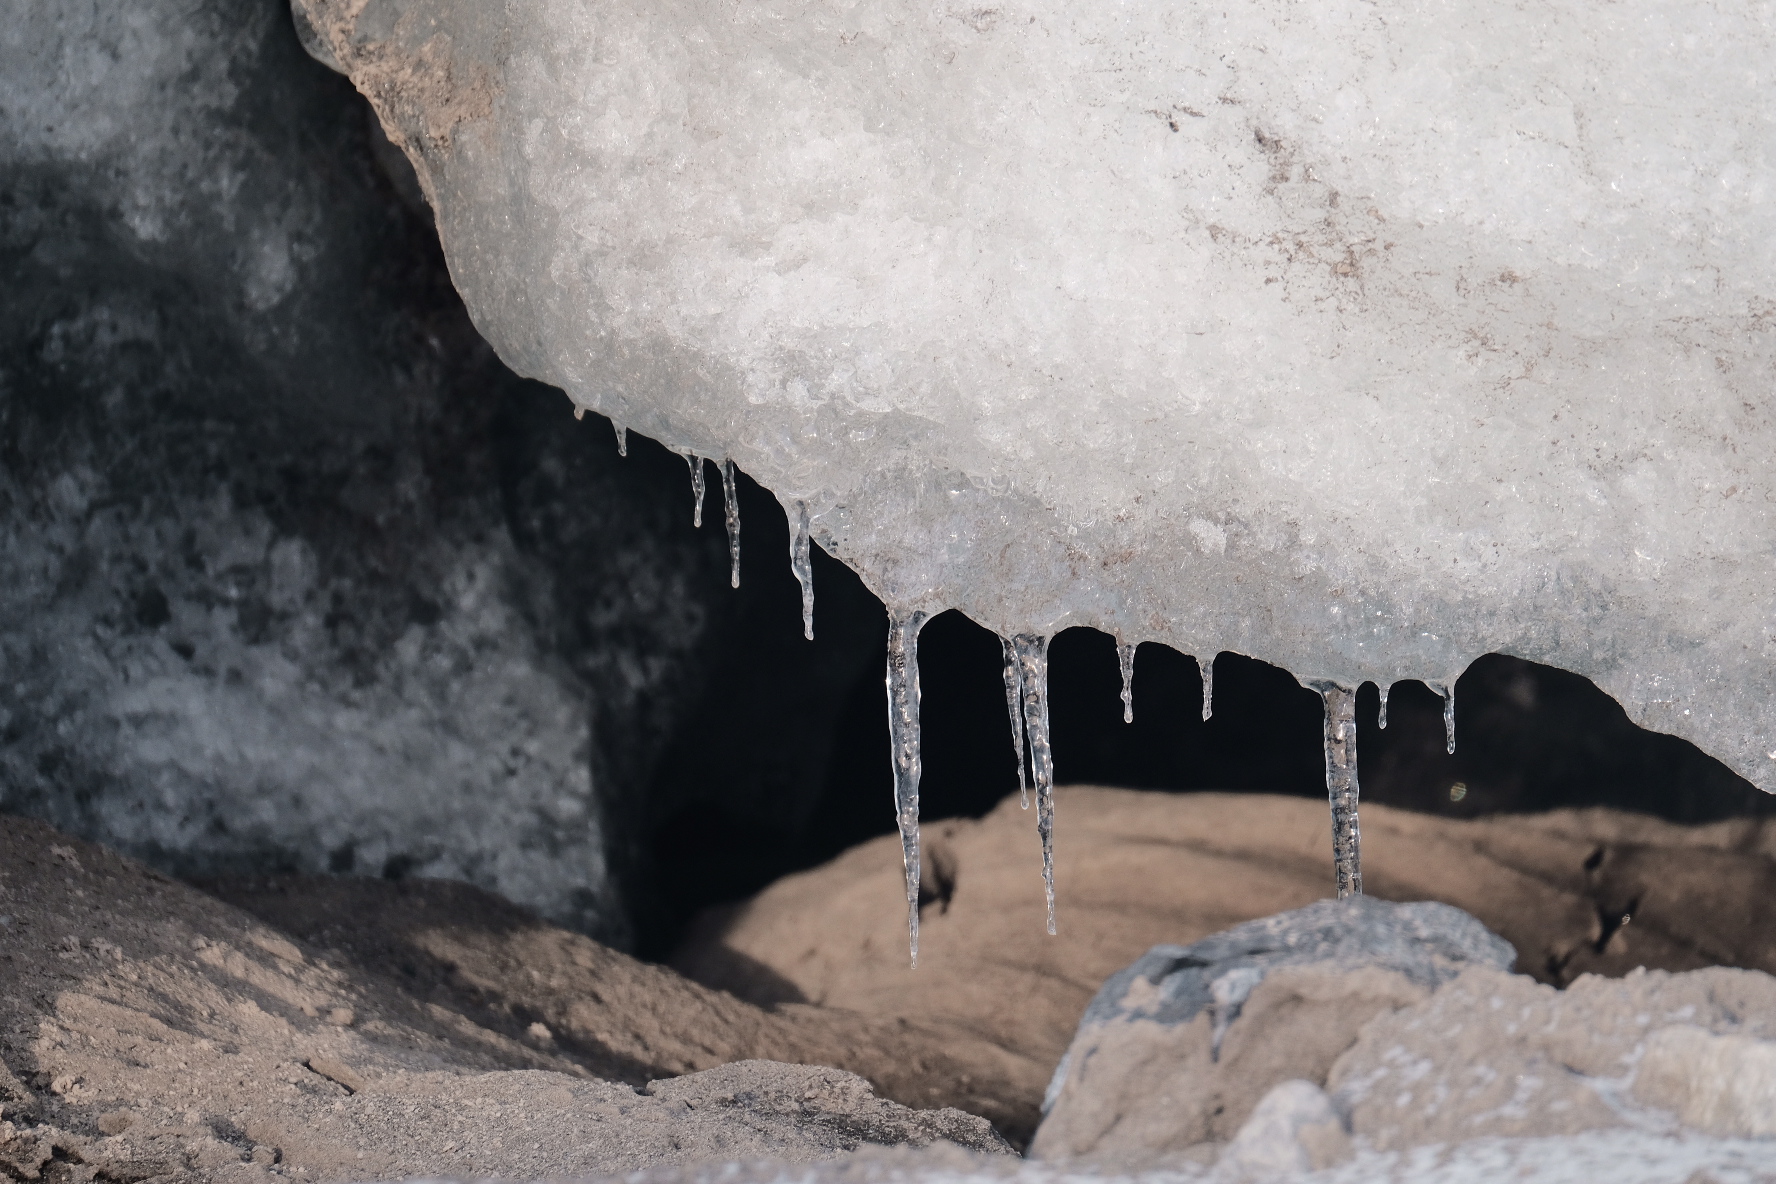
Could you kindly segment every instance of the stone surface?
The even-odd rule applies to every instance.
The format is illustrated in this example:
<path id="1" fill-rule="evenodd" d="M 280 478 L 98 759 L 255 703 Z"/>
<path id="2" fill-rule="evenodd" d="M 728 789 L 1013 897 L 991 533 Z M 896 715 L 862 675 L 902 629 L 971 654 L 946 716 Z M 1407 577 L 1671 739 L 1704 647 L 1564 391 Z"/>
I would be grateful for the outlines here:
<path id="1" fill-rule="evenodd" d="M 36 814 L 186 875 L 283 871 L 460 876 L 604 938 L 623 941 L 655 891 L 644 856 L 652 825 L 718 794 L 703 766 L 673 774 L 679 792 L 657 786 L 673 736 L 712 714 L 713 685 L 773 638 L 800 636 L 779 543 L 754 513 L 746 586 L 731 591 L 719 515 L 693 533 L 683 461 L 641 442 L 621 461 L 606 421 L 573 422 L 562 395 L 511 375 L 474 331 L 453 288 L 410 168 L 347 83 L 303 54 L 282 0 L 150 0 L 124 7 L 27 0 L 0 27 L 0 575 L 0 807 Z M 724 791 L 805 812 L 825 781 L 824 727 L 875 641 L 780 652 L 772 668 L 800 697 L 757 694 Z M 837 636 L 879 626 L 848 621 L 835 594 L 825 621 Z"/>
<path id="2" fill-rule="evenodd" d="M 1310 1082 L 1294 1078 L 1273 1086 L 1259 1101 L 1222 1154 L 1219 1164 L 1234 1172 L 1262 1178 L 1327 1168 L 1350 1157 L 1352 1146 L 1340 1116 L 1322 1089 Z"/>
<path id="3" fill-rule="evenodd" d="M 941 1106 L 992 1095 L 1000 1078 L 993 1049 L 962 1031 L 810 1008 L 769 1013 L 556 928 L 465 885 L 364 881 L 355 898 L 346 879 L 301 903 L 300 882 L 282 881 L 281 912 L 307 924 L 285 929 L 30 819 L 0 816 L 0 1172 L 16 1178 L 142 1180 L 205 1184 L 430 1177 L 515 1178 L 586 1176 L 713 1159 L 817 1158 L 872 1144 L 961 1146 L 997 1155 L 1008 1150 L 985 1118 Z M 834 1060 L 891 1082 L 879 1096 L 865 1078 L 821 1063 Z M 919 1110 L 891 1100 L 913 1095 Z"/>
<path id="4" fill-rule="evenodd" d="M 1482 1138 L 1536 1138 L 1618 1127 L 1671 1128 L 1674 1117 L 1720 1134 L 1753 1134 L 1732 1090 L 1711 1073 L 1710 1057 L 1744 1058 L 1743 1069 L 1756 1066 L 1776 1029 L 1776 978 L 1756 971 L 1712 968 L 1675 974 L 1650 970 L 1611 980 L 1587 975 L 1562 992 L 1526 978 L 1489 970 L 1468 971 L 1422 1003 L 1376 1017 L 1334 1067 L 1325 1085 L 1355 1134 L 1382 1151 Z M 1732 1040 L 1704 1045 L 1667 1034 L 1674 1024 Z M 1767 1063 L 1747 1081 L 1743 1101 L 1751 1102 L 1767 1087 Z M 1666 1115 L 1635 1113 L 1631 1101 L 1676 1111 Z M 1645 1087 L 1638 1079 L 1651 1068 Z"/>
<path id="5" fill-rule="evenodd" d="M 1776 1042 L 1736 1035 L 1715 1035 L 1687 1024 L 1658 1029 L 1648 1038 L 1635 1074 L 1633 1096 L 1647 1104 L 1672 1111 L 1686 1124 L 1715 1134 L 1760 1137 L 1776 1136 Z"/>
<path id="6" fill-rule="evenodd" d="M 1160 945 L 1107 980 L 1092 1000 L 1050 1084 L 1031 1153 L 1049 1160 L 1079 1157 L 1150 1159 L 1205 1143 L 1230 1141 L 1255 1114 L 1254 1107 L 1281 1083 L 1300 1079 L 1316 1089 L 1372 1017 L 1421 1001 L 1467 966 L 1510 967 L 1516 952 L 1468 914 L 1435 902 L 1396 904 L 1360 896 L 1315 904 L 1246 923 L 1184 947 Z M 1237 1154 L 1263 1157 L 1259 1145 L 1277 1142 L 1268 1134 L 1254 1134 Z M 1286 1093 L 1261 1125 L 1284 1122 L 1290 1107 Z"/>
<path id="7" fill-rule="evenodd" d="M 981 820 L 951 820 L 927 826 L 920 966 L 907 965 L 899 843 L 890 836 L 859 846 L 822 867 L 784 879 L 748 902 L 707 915 L 673 962 L 694 978 L 762 1003 L 809 1002 L 882 1016 L 953 1021 L 1015 1053 L 1038 1072 L 1016 1079 L 1032 1120 L 1046 1084 L 1098 986 L 1157 942 L 1190 943 L 1242 922 L 1310 904 L 1328 894 L 1332 880 L 1325 802 L 1254 794 L 1162 794 L 1073 786 L 1057 790 L 1058 937 L 1046 935 L 1033 812 L 1020 811 L 1015 794 Z M 1617 977 L 1641 965 L 1675 971 L 1725 964 L 1776 971 L 1776 828 L 1756 819 L 1686 827 L 1611 810 L 1583 810 L 1454 821 L 1372 806 L 1363 811 L 1366 887 L 1381 900 L 1440 900 L 1473 914 L 1520 951 L 1516 970 L 1562 986 L 1589 972 Z"/>
<path id="8" fill-rule="evenodd" d="M 1643 725 L 1689 738 L 1765 789 L 1776 789 L 1768 456 L 1776 437 L 1766 378 L 1776 352 L 1771 300 L 1773 163 L 1760 71 L 1776 51 L 1776 28 L 1765 11 L 1586 2 L 1532 13 L 1506 1 L 1437 5 L 1387 17 L 1354 0 L 1301 12 L 1280 0 L 1216 8 L 1105 9 L 1031 0 L 989 8 L 923 3 L 588 7 L 568 0 L 297 0 L 314 53 L 350 74 L 415 165 L 470 311 L 505 361 L 675 448 L 735 459 L 787 504 L 807 503 L 819 544 L 854 566 L 891 607 L 960 610 L 1002 634 L 1085 624 L 1203 656 L 1235 649 L 1312 678 L 1451 681 L 1477 655 L 1501 651 L 1591 676 Z"/>

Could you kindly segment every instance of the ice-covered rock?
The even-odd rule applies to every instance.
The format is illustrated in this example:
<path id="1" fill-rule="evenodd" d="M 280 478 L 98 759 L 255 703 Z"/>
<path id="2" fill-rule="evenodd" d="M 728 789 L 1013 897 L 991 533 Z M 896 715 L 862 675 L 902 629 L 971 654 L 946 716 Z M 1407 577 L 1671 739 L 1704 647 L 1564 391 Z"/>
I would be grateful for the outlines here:
<path id="1" fill-rule="evenodd" d="M 311 52 L 349 73 L 414 161 L 470 312 L 508 363 L 674 448 L 733 459 L 792 507 L 805 503 L 816 541 L 855 567 L 891 607 L 958 609 L 1007 636 L 1083 624 L 1201 655 L 1237 649 L 1311 678 L 1450 681 L 1476 655 L 1504 651 L 1590 675 L 1646 726 L 1689 737 L 1765 788 L 1776 788 L 1776 630 L 1770 609 L 1776 337 L 1776 136 L 1767 89 L 1776 25 L 1765 9 L 1581 1 L 1528 11 L 1499 0 L 1386 12 L 1349 0 L 1303 8 L 1273 0 L 1213 6 L 818 2 L 591 4 L 551 0 L 294 0 Z"/>

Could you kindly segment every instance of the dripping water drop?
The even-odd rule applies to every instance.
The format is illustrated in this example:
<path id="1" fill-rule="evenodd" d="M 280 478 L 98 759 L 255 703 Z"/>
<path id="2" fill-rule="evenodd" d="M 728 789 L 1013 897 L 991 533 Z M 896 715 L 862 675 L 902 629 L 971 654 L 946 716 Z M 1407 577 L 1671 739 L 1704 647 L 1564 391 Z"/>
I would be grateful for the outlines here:
<path id="1" fill-rule="evenodd" d="M 1340 899 L 1362 893 L 1362 879 L 1358 811 L 1359 793 L 1354 689 L 1330 680 L 1315 680 L 1307 684 L 1321 695 L 1324 709 L 1324 750 L 1327 788 L 1331 814 L 1333 850 L 1337 895 Z"/>
<path id="2" fill-rule="evenodd" d="M 623 425 L 613 421 L 613 426 L 616 437 L 619 457 L 627 457 L 627 428 Z"/>
<path id="3" fill-rule="evenodd" d="M 791 527 L 790 552 L 792 571 L 801 586 L 804 635 L 807 640 L 814 638 L 813 622 L 814 593 L 810 554 L 810 520 L 806 502 L 796 501 L 795 506 L 795 516 Z"/>
<path id="4" fill-rule="evenodd" d="M 693 524 L 696 529 L 701 527 L 706 488 L 704 459 L 693 453 L 686 453 L 685 458 L 690 469 L 694 508 L 693 509 Z"/>
<path id="5" fill-rule="evenodd" d="M 1390 685 L 1378 685 L 1379 698 L 1378 719 L 1378 728 L 1384 731 L 1387 727 L 1388 717 L 1388 708 Z"/>
<path id="6" fill-rule="evenodd" d="M 917 660 L 917 636 L 928 614 L 896 611 L 891 616 L 888 634 L 886 677 L 896 820 L 901 839 L 908 912 L 909 945 L 912 965 L 916 967 L 918 954 L 920 861 L 919 786 L 922 769 L 920 746 L 920 691 Z"/>
<path id="7" fill-rule="evenodd" d="M 1211 719 L 1213 711 L 1213 676 L 1214 656 L 1199 660 L 1199 668 L 1201 683 L 1202 719 L 1205 723 Z"/>
<path id="8" fill-rule="evenodd" d="M 1028 785 L 1026 775 L 1024 725 L 1022 711 L 1022 688 L 1021 665 L 1014 639 L 1001 637 L 1002 647 L 1004 684 L 1017 766 L 1021 809 L 1029 809 Z"/>
<path id="9" fill-rule="evenodd" d="M 738 504 L 735 466 L 731 458 L 724 458 L 721 466 L 725 519 L 731 562 L 731 588 L 740 588 L 740 521 Z"/>
<path id="10" fill-rule="evenodd" d="M 1121 699 L 1123 706 L 1123 719 L 1126 724 L 1133 724 L 1132 678 L 1136 644 L 1118 644 L 1117 651 L 1122 683 L 1121 688 Z"/>
<path id="11" fill-rule="evenodd" d="M 1054 816 L 1053 791 L 1053 760 L 1050 739 L 1047 688 L 1047 636 L 1021 634 L 1012 639 L 1019 660 L 1024 723 L 1027 734 L 1032 776 L 1036 788 L 1037 827 L 1041 842 L 1044 886 L 1047 909 L 1047 932 L 1052 935 L 1056 932 L 1055 920 L 1052 835 Z"/>

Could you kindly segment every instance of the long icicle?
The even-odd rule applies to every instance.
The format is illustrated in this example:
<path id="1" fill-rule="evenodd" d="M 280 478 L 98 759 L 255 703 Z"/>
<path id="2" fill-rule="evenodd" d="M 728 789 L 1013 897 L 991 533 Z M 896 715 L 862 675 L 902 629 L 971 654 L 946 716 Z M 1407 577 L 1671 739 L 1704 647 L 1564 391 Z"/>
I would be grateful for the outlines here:
<path id="1" fill-rule="evenodd" d="M 1205 659 L 1198 658 L 1199 671 L 1201 683 L 1202 720 L 1207 723 L 1213 715 L 1213 668 L 1215 659 L 1212 655 Z"/>
<path id="2" fill-rule="evenodd" d="M 1014 639 L 1002 637 L 1003 675 L 1014 749 L 1017 765 L 1021 808 L 1027 810 L 1029 806 L 1025 753 L 1025 729 L 1022 711 L 1023 694 L 1020 662 Z"/>
<path id="3" fill-rule="evenodd" d="M 1047 932 L 1052 935 L 1056 933 L 1052 837 L 1054 818 L 1053 787 L 1053 761 L 1050 741 L 1047 687 L 1047 637 L 1021 633 L 1014 640 L 1021 668 L 1020 675 L 1023 697 L 1023 710 L 1037 805 L 1037 826 L 1042 846 L 1043 873 L 1047 911 Z"/>
<path id="4" fill-rule="evenodd" d="M 810 554 L 810 519 L 806 503 L 798 500 L 795 504 L 795 515 L 791 525 L 790 552 L 792 571 L 801 586 L 804 635 L 807 640 L 814 638 L 813 622 L 814 593 Z"/>
<path id="5" fill-rule="evenodd" d="M 627 458 L 627 430 L 624 425 L 613 420 L 612 423 L 616 436 L 618 452 L 620 457 Z"/>
<path id="6" fill-rule="evenodd" d="M 1356 689 L 1330 680 L 1316 680 L 1308 685 L 1322 696 L 1324 711 L 1324 748 L 1327 788 L 1331 813 L 1333 848 L 1337 895 L 1340 899 L 1362 893 L 1362 881 L 1358 811 L 1359 795 L 1355 709 Z"/>
<path id="7" fill-rule="evenodd" d="M 886 676 L 896 819 L 901 839 L 908 910 L 909 941 L 912 966 L 917 966 L 919 927 L 920 844 L 919 825 L 919 787 L 922 769 L 920 746 L 920 691 L 917 657 L 917 636 L 927 617 L 926 612 L 893 613 L 888 630 Z"/>
<path id="8" fill-rule="evenodd" d="M 1388 725 L 1388 707 L 1391 684 L 1387 685 L 1378 684 L 1379 699 L 1378 718 L 1378 728 L 1382 730 L 1386 729 Z"/>
<path id="9" fill-rule="evenodd" d="M 1121 690 L 1121 699 L 1123 706 L 1123 717 L 1125 724 L 1133 724 L 1132 689 L 1133 667 L 1137 645 L 1119 643 L 1117 649 L 1122 683 Z"/>
<path id="10" fill-rule="evenodd" d="M 740 588 L 740 520 L 737 496 L 736 469 L 731 458 L 724 458 L 721 465 L 725 518 L 731 561 L 731 588 Z"/>
<path id="11" fill-rule="evenodd" d="M 690 469 L 694 503 L 693 524 L 696 529 L 701 527 L 706 488 L 704 458 L 694 453 L 686 453 L 685 458 Z"/>

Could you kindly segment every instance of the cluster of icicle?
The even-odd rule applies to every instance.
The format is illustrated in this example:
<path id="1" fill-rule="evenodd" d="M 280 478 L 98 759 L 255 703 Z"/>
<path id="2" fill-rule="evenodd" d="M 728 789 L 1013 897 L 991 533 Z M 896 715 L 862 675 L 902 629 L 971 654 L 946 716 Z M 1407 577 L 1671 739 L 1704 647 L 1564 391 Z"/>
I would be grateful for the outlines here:
<path id="1" fill-rule="evenodd" d="M 896 819 L 902 845 L 911 961 L 917 966 L 919 930 L 920 855 L 920 692 L 917 657 L 917 638 L 930 613 L 890 607 L 886 680 Z M 1005 694 L 1017 764 L 1021 806 L 1027 811 L 1034 786 L 1049 935 L 1056 934 L 1053 858 L 1054 774 L 1047 693 L 1049 636 L 1027 633 L 1001 638 Z M 1315 679 L 1304 683 L 1321 696 L 1324 713 L 1324 747 L 1337 897 L 1362 893 L 1355 687 L 1335 680 Z M 790 567 L 801 588 L 804 636 L 812 641 L 814 594 L 810 556 L 810 520 L 806 502 L 797 501 L 790 522 Z M 720 465 L 733 588 L 740 586 L 740 528 L 735 465 L 725 457 Z M 1137 644 L 1117 640 L 1124 722 L 1133 722 L 1133 669 Z M 684 452 L 691 473 L 694 526 L 701 528 L 705 488 L 704 457 Z M 1427 685 L 1442 696 L 1447 752 L 1455 753 L 1454 685 L 1429 681 Z M 1198 659 L 1202 688 L 1202 720 L 1210 720 L 1213 706 L 1213 658 Z M 1387 728 L 1389 686 L 1379 686 L 1378 725 Z M 627 456 L 626 429 L 615 424 L 619 455 Z"/>

